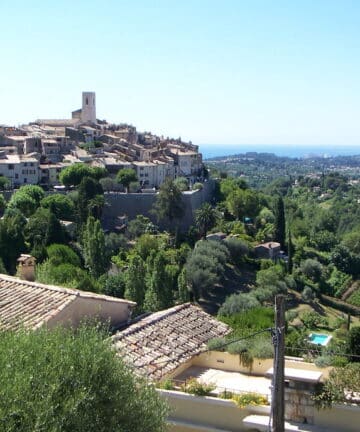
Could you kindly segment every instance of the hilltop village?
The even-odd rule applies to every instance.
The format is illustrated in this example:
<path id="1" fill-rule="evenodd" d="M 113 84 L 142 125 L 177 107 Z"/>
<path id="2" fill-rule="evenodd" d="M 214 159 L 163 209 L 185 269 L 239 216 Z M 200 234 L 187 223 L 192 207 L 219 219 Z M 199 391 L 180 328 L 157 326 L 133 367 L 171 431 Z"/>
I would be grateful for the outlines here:
<path id="1" fill-rule="evenodd" d="M 181 138 L 175 139 L 160 137 L 148 132 L 139 133 L 134 126 L 126 124 L 112 124 L 96 118 L 96 101 L 94 92 L 82 92 L 82 108 L 74 111 L 69 119 L 39 119 L 29 124 L 18 127 L 0 126 L 0 174 L 8 179 L 12 188 L 27 184 L 39 184 L 46 188 L 60 185 L 59 175 L 62 170 L 72 164 L 84 162 L 92 166 L 105 168 L 110 176 L 114 176 L 121 168 L 134 168 L 141 188 L 159 188 L 166 178 L 185 177 L 191 185 L 200 179 L 203 171 L 202 158 L 197 145 L 183 142 Z"/>

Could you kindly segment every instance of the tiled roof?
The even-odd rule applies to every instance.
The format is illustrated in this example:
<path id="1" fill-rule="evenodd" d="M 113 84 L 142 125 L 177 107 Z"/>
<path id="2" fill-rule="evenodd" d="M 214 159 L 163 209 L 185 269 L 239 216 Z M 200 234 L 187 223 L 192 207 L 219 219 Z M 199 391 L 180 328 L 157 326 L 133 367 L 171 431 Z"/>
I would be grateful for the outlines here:
<path id="1" fill-rule="evenodd" d="M 5 329 L 11 329 L 15 330 L 23 327 L 35 329 L 46 323 L 71 303 L 76 300 L 77 297 L 90 298 L 97 300 L 105 300 L 115 302 L 125 302 L 132 306 L 134 303 L 125 300 L 97 294 L 90 292 L 81 291 L 27 281 L 14 277 L 0 274 L 0 328 Z"/>
<path id="2" fill-rule="evenodd" d="M 113 342 L 117 351 L 124 355 L 128 362 L 134 366 L 136 372 L 151 379 L 156 380 L 160 379 L 171 372 L 194 356 L 206 350 L 208 340 L 223 336 L 229 332 L 228 326 L 211 317 L 200 308 L 190 303 L 186 303 L 166 310 L 155 313 L 131 325 L 127 328 L 113 336 Z"/>

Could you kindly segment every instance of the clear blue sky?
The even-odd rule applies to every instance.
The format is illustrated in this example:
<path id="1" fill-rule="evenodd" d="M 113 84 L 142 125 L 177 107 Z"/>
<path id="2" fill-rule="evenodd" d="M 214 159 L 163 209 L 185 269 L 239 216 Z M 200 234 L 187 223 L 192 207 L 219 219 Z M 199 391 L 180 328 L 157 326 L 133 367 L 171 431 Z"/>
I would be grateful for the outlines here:
<path id="1" fill-rule="evenodd" d="M 269 1 L 247 0 L 105 0 L 99 1 L 3 0 L 0 4 L 0 123 L 17 124 L 40 118 L 64 118 L 81 105 L 81 90 L 97 91 L 97 116 L 115 122 L 129 122 L 141 130 L 150 130 L 160 135 L 180 137 L 198 143 L 249 144 L 360 145 L 360 0 L 303 0 Z"/>

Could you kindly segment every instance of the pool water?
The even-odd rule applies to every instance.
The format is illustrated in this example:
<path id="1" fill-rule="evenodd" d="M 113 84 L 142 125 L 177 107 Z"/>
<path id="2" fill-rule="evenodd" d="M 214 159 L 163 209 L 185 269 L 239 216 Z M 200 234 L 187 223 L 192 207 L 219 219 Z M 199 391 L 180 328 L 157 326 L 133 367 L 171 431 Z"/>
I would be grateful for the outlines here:
<path id="1" fill-rule="evenodd" d="M 331 336 L 326 334 L 318 334 L 314 333 L 309 335 L 309 341 L 312 343 L 324 346 L 327 345 L 331 338 Z"/>

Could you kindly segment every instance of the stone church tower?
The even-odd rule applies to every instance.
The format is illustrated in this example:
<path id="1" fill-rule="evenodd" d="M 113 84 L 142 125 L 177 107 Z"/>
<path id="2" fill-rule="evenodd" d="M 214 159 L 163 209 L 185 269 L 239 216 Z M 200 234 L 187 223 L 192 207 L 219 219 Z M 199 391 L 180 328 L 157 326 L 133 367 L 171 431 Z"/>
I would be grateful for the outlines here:
<path id="1" fill-rule="evenodd" d="M 85 123 L 96 123 L 96 109 L 95 92 L 83 92 L 82 95 L 81 121 Z"/>

